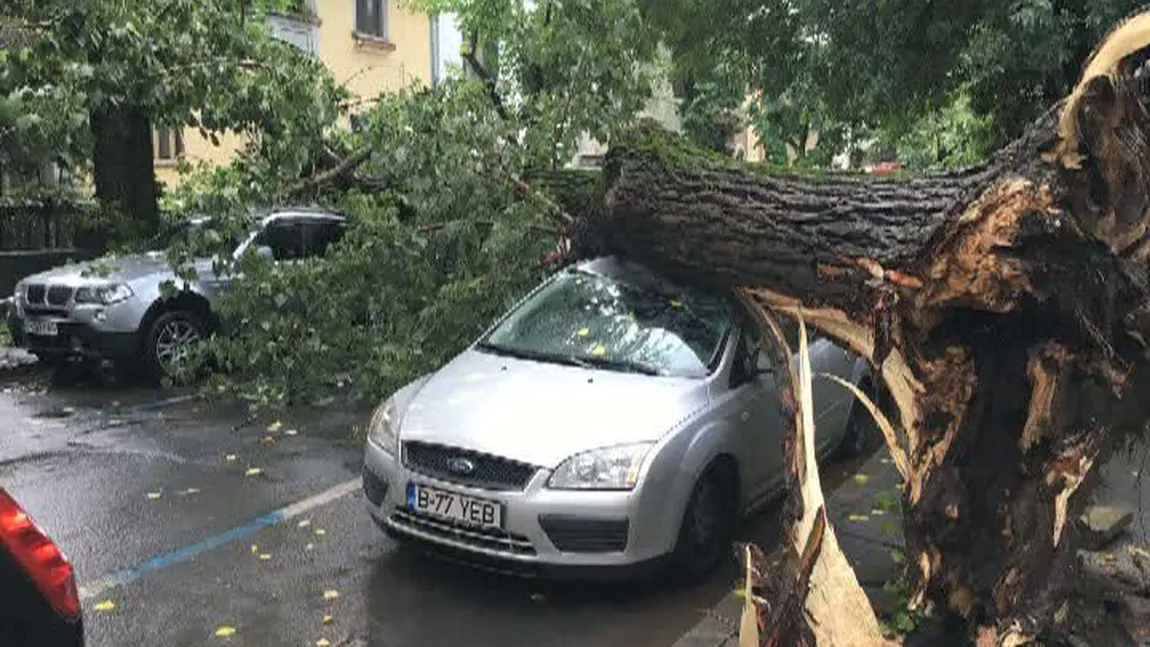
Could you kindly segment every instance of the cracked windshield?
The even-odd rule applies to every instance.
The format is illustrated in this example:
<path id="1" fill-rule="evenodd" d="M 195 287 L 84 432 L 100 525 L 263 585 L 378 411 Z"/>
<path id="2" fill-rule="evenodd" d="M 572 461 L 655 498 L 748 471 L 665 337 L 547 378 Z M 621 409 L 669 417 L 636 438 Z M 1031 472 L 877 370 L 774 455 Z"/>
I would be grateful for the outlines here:
<path id="1" fill-rule="evenodd" d="M 1150 277 L 1150 13 L 1134 0 L 5 0 L 0 3 L 0 647 L 814 646 L 1098 646 L 1150 644 L 1150 537 L 1144 515 Z"/>

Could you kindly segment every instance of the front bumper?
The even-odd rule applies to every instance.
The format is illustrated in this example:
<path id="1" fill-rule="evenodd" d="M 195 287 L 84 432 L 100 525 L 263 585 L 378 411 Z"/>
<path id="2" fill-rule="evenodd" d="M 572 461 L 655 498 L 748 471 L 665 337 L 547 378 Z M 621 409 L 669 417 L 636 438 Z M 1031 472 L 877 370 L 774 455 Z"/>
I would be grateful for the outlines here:
<path id="1" fill-rule="evenodd" d="M 120 332 L 96 329 L 90 323 L 72 320 L 66 316 L 51 316 L 43 317 L 56 324 L 57 334 L 50 336 L 27 334 L 25 327 L 26 318 L 12 308 L 9 312 L 7 321 L 15 344 L 39 355 L 61 357 L 80 357 L 102 359 L 124 359 L 138 357 L 140 353 L 139 335 L 134 332 Z"/>
<path id="2" fill-rule="evenodd" d="M 609 579 L 641 576 L 659 569 L 673 546 L 674 537 L 666 537 L 661 523 L 644 523 L 638 492 L 550 490 L 544 487 L 550 472 L 544 468 L 537 471 L 524 489 L 517 491 L 497 491 L 467 486 L 412 471 L 390 454 L 368 441 L 366 449 L 363 480 L 368 509 L 374 521 L 391 537 L 412 540 L 440 556 L 476 566 L 517 575 Z M 485 530 L 418 513 L 407 507 L 407 484 L 416 483 L 502 504 L 504 528 Z"/>

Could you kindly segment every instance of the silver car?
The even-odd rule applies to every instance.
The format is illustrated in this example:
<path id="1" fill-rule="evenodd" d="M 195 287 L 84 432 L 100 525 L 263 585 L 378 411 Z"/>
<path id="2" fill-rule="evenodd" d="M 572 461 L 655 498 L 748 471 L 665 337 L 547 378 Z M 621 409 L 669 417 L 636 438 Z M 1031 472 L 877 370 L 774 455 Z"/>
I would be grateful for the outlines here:
<path id="1" fill-rule="evenodd" d="M 388 534 L 478 565 L 516 572 L 613 576 L 670 563 L 689 580 L 705 576 L 726 553 L 738 518 L 771 499 L 781 486 L 780 412 L 772 366 L 738 301 L 681 288 L 636 265 L 604 257 L 577 265 L 553 276 L 526 297 L 480 339 L 439 370 L 404 387 L 378 407 L 370 421 L 362 480 L 371 516 Z M 823 456 L 842 446 L 857 452 L 866 446 L 865 413 L 842 387 L 824 379 L 814 382 L 819 451 Z M 813 368 L 860 383 L 868 380 L 865 362 L 817 336 L 810 346 Z"/>
<path id="2" fill-rule="evenodd" d="M 224 272 L 216 273 L 212 258 L 194 259 L 195 281 L 179 279 L 162 251 L 141 254 L 66 265 L 24 278 L 17 285 L 8 310 L 8 322 L 15 342 L 43 359 L 52 360 L 70 356 L 142 363 L 156 375 L 162 375 L 192 346 L 221 325 L 212 308 L 216 295 L 230 285 L 235 276 Z M 234 242 L 233 258 L 237 260 L 249 250 L 277 261 L 289 261 L 319 255 L 342 235 L 345 222 L 341 216 L 321 211 L 291 209 L 275 211 L 254 219 L 247 233 Z M 181 228 L 205 227 L 209 219 L 196 218 L 183 221 Z M 166 282 L 175 287 L 175 294 L 164 292 Z"/>

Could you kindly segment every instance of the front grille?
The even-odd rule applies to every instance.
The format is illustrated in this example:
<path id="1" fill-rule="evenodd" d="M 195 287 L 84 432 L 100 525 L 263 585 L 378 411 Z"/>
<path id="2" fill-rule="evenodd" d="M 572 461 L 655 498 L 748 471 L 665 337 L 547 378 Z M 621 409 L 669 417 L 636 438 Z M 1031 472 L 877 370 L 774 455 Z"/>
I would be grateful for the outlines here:
<path id="1" fill-rule="evenodd" d="M 403 446 L 404 464 L 411 469 L 431 477 L 482 489 L 502 491 L 523 490 L 537 469 L 530 465 L 473 451 L 420 442 L 405 442 Z M 460 461 L 465 462 L 472 468 L 466 473 L 451 469 L 451 463 Z"/>
<path id="2" fill-rule="evenodd" d="M 66 286 L 50 286 L 47 291 L 46 301 L 49 306 L 62 306 L 68 303 L 72 296 L 73 288 Z"/>
<path id="3" fill-rule="evenodd" d="M 589 553 L 622 552 L 627 546 L 629 523 L 628 519 L 598 519 L 553 515 L 540 515 L 539 523 L 555 547 L 562 552 Z"/>
<path id="4" fill-rule="evenodd" d="M 408 528 L 475 547 L 519 555 L 534 555 L 536 551 L 527 537 L 499 529 L 474 527 L 444 519 L 433 518 L 429 516 L 415 513 L 405 508 L 397 507 L 390 520 L 398 526 Z"/>
<path id="5" fill-rule="evenodd" d="M 45 285 L 39 284 L 28 284 L 26 291 L 26 302 L 33 304 L 45 304 L 46 300 L 46 294 L 47 290 Z"/>
<path id="6" fill-rule="evenodd" d="M 36 316 L 43 316 L 47 315 L 52 316 L 66 317 L 68 314 L 68 309 L 61 307 L 57 308 L 53 307 L 44 307 L 26 306 L 24 310 L 26 314 Z"/>

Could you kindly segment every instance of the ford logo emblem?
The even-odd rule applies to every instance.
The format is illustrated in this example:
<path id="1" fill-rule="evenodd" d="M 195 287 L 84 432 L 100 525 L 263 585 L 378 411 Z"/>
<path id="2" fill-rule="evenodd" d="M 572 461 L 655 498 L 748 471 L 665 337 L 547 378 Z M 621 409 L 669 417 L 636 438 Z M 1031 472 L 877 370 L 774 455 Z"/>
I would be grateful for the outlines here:
<path id="1" fill-rule="evenodd" d="M 462 475 L 471 475 L 475 470 L 475 466 L 474 462 L 466 458 L 460 457 L 453 457 L 448 459 L 446 465 L 449 471 L 455 474 Z"/>

